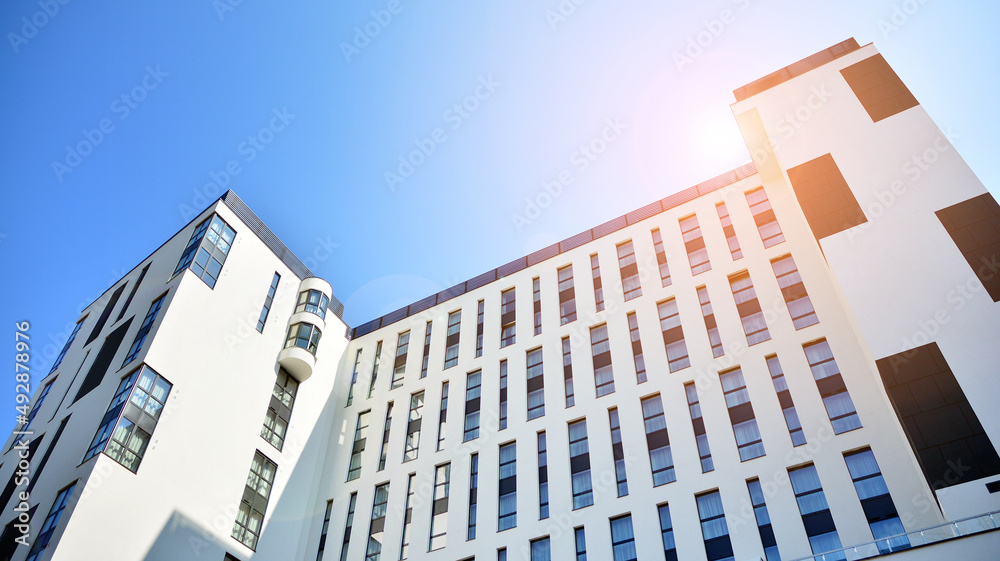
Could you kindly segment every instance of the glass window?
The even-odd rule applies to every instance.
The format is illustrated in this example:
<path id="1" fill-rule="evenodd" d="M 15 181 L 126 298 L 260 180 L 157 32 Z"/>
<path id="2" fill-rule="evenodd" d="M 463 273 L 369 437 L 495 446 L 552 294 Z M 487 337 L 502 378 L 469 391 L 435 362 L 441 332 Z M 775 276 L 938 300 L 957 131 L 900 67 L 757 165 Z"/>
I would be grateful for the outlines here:
<path id="1" fill-rule="evenodd" d="M 637 561 L 637 557 L 631 515 L 626 513 L 626 515 L 610 519 L 612 543 L 612 548 L 614 561 Z"/>
<path id="2" fill-rule="evenodd" d="M 314 289 L 310 289 L 299 293 L 297 304 L 295 309 L 295 313 L 305 312 L 315 314 L 324 319 L 325 319 L 329 303 L 329 297 L 320 291 Z"/>
<path id="3" fill-rule="evenodd" d="M 172 385 L 148 366 L 143 365 L 121 381 L 84 458 L 84 462 L 102 451 L 114 460 L 133 472 L 137 471 L 169 394 Z"/>
<path id="4" fill-rule="evenodd" d="M 284 348 L 298 347 L 306 350 L 311 354 L 315 355 L 319 341 L 322 335 L 321 330 L 317 326 L 307 323 L 297 323 L 290 326 L 288 332 Z"/>
<path id="5" fill-rule="evenodd" d="M 577 319 L 573 270 L 572 265 L 568 265 L 558 269 L 558 287 L 559 293 L 561 325 L 564 325 Z"/>
<path id="6" fill-rule="evenodd" d="M 53 534 L 59 523 L 62 515 L 75 489 L 76 482 L 73 483 L 59 492 L 34 541 L 30 549 L 27 557 L 27 561 L 36 561 L 41 558 L 49 543 Z"/>
<path id="7" fill-rule="evenodd" d="M 597 398 L 615 392 L 614 379 L 607 325 L 603 324 L 590 328 L 592 357 Z"/>
<path id="8" fill-rule="evenodd" d="M 624 294 L 625 301 L 641 296 L 641 286 L 633 244 L 631 240 L 617 245 L 617 250 L 620 272 Z"/>
<path id="9" fill-rule="evenodd" d="M 232 532 L 233 537 L 251 549 L 255 549 L 260 533 L 277 467 L 275 463 L 257 451 L 254 456 L 248 476 L 243 496 Z"/>
<path id="10" fill-rule="evenodd" d="M 530 420 L 543 416 L 545 412 L 544 387 L 543 365 L 542 358 L 542 351 L 541 348 L 526 352 L 527 392 L 527 418 Z"/>
<path id="11" fill-rule="evenodd" d="M 661 279 L 661 283 L 663 287 L 669 286 L 672 282 L 667 259 L 660 230 L 654 228 L 651 233 L 658 265 L 659 272 Z"/>
<path id="12" fill-rule="evenodd" d="M 175 269 L 173 277 L 188 268 L 206 283 L 210 288 L 214 288 L 235 238 L 235 231 L 223 220 L 216 214 L 197 225 Z"/>
<path id="13" fill-rule="evenodd" d="M 162 305 L 166 293 L 155 300 L 151 305 L 139 329 L 122 365 L 123 367 L 134 360 L 138 355 L 142 348 L 150 332 Z"/>
<path id="14" fill-rule="evenodd" d="M 280 275 L 276 272 L 275 272 L 268 290 L 257 324 L 256 328 L 258 332 L 262 332 L 268 316 L 271 305 L 272 306 L 274 297 L 280 280 Z"/>
<path id="15" fill-rule="evenodd" d="M 762 187 L 749 191 L 745 195 L 759 232 L 762 241 L 765 248 L 775 245 L 784 241 L 784 238 L 780 226 L 777 221 L 764 189 Z"/>
<path id="16" fill-rule="evenodd" d="M 690 361 L 679 314 L 676 299 L 672 298 L 657 304 L 661 330 L 668 360 L 669 371 L 674 372 L 690 366 Z"/>
<path id="17" fill-rule="evenodd" d="M 712 269 L 708 254 L 696 215 L 679 220 L 680 227 L 692 274 L 696 275 Z"/>

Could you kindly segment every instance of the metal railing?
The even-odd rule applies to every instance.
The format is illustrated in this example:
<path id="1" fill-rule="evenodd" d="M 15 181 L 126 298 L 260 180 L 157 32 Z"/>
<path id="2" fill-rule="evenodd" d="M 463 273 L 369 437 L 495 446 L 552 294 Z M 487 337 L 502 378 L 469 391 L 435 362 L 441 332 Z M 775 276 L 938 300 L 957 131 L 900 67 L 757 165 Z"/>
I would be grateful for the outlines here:
<path id="1" fill-rule="evenodd" d="M 819 554 L 797 558 L 791 561 L 853 561 L 872 558 L 882 555 L 907 549 L 925 546 L 948 540 L 1000 529 L 1000 511 L 994 511 L 989 513 L 957 520 L 917 530 L 851 546 Z"/>

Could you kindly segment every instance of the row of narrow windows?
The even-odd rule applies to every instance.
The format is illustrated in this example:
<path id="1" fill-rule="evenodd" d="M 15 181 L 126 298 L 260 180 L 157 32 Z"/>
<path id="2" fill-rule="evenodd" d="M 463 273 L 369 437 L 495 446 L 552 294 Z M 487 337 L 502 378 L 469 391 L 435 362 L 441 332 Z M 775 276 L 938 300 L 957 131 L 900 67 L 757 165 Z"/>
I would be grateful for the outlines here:
<path id="1" fill-rule="evenodd" d="M 818 321 L 795 264 L 790 255 L 771 262 L 796 329 L 801 329 Z M 744 272 L 729 278 L 749 342 L 753 344 L 770 339 L 748 273 Z M 745 194 L 765 248 L 785 241 L 763 188 L 757 188 Z M 679 224 L 693 275 L 712 269 L 696 215 L 680 219 Z M 632 240 L 616 245 L 623 292 L 626 301 L 642 295 L 641 275 Z M 578 319 L 573 264 L 557 269 L 560 316 L 560 324 L 564 325 Z M 516 288 L 501 290 L 500 311 L 500 348 L 512 345 L 517 341 Z M 448 314 L 443 370 L 458 365 L 462 309 Z M 398 336 L 391 388 L 399 387 L 403 384 L 410 334 L 407 330 Z M 663 287 L 673 284 L 659 227 L 651 231 L 658 273 Z M 597 253 L 590 256 L 591 272 L 597 312 L 605 309 L 604 290 Z M 734 260 L 742 257 L 725 203 L 718 203 L 719 214 Z M 532 281 L 533 335 L 542 334 L 540 277 L 534 277 Z M 709 311 L 705 319 L 716 356 L 720 356 L 722 347 L 711 311 L 706 289 L 703 285 L 698 291 Z M 477 302 L 475 357 L 482 356 L 484 345 L 485 300 Z M 426 376 L 432 321 L 427 321 L 420 377 Z M 686 350 L 675 345 L 676 350 L 684 354 L 675 362 L 679 366 L 686 362 Z"/>
<path id="2" fill-rule="evenodd" d="M 798 330 L 817 324 L 819 320 L 796 265 L 790 254 L 771 260 L 772 269 L 794 327 Z M 734 301 L 748 345 L 755 345 L 771 339 L 765 311 L 761 306 L 749 273 L 745 271 L 729 276 L 729 283 Z M 689 367 L 691 363 L 676 298 L 672 297 L 656 303 L 670 373 Z M 590 333 L 598 397 L 614 391 L 614 379 L 610 359 L 607 323 L 590 327 Z M 713 355 L 717 358 L 726 355 L 717 319 L 706 285 L 696 289 L 703 318 L 705 331 L 709 339 Z M 642 310 L 626 312 L 632 348 L 637 382 L 642 383 L 647 380 L 638 315 Z M 406 371 L 411 330 L 398 333 L 390 386 L 390 390 L 403 386 Z M 444 370 L 458 364 L 461 310 L 449 313 Z M 355 350 L 355 357 L 350 388 L 346 405 L 352 405 L 355 385 L 365 365 L 360 348 Z M 427 377 L 433 321 L 428 321 L 426 325 L 420 374 L 420 378 Z M 478 306 L 476 358 L 482 356 L 484 301 L 480 299 Z M 373 396 L 383 341 L 377 341 L 370 379 L 368 397 Z M 501 307 L 501 321 L 509 321 L 513 326 L 513 310 Z M 542 353 L 537 349 L 528 352 L 530 357 L 537 351 L 539 362 Z M 535 371 L 529 363 L 529 374 Z M 571 270 L 571 265 L 559 270 Z M 503 294 L 513 294 L 513 288 Z M 571 273 L 567 278 L 572 283 Z"/>
<path id="3" fill-rule="evenodd" d="M 843 455 L 863 511 L 880 554 L 903 550 L 911 546 L 873 452 L 866 447 Z M 813 554 L 829 560 L 846 560 L 846 556 L 816 468 L 811 463 L 786 470 Z M 694 495 L 706 556 L 709 561 L 731 561 L 736 558 L 720 490 L 714 489 Z M 433 499 L 428 512 L 430 522 L 425 551 L 434 551 L 447 547 L 448 511 L 465 510 L 465 506 L 450 504 L 450 490 L 453 484 L 451 462 L 434 467 Z M 499 464 L 497 532 L 517 527 L 517 489 L 518 485 L 516 443 L 499 444 Z M 593 504 L 585 420 L 569 423 L 573 509 L 583 508 Z M 776 485 L 763 485 L 757 477 L 746 480 L 747 494 L 740 499 L 752 507 L 753 518 L 767 561 L 780 561 L 781 556 L 767 508 L 767 498 L 783 489 Z M 387 481 L 375 487 L 367 541 L 364 547 L 366 561 L 379 561 L 388 536 L 384 526 L 391 485 Z M 632 513 L 625 513 L 608 519 L 611 541 L 611 558 L 617 561 L 633 561 L 637 559 Z M 412 524 L 416 474 L 412 472 L 407 479 L 401 528 L 397 530 L 399 560 L 407 559 L 413 545 Z M 470 455 L 469 489 L 464 540 L 476 540 L 478 524 L 479 453 Z M 656 516 L 659 522 L 661 543 L 666 561 L 678 560 L 669 503 L 655 504 L 655 511 L 636 513 L 642 516 Z M 549 506 L 546 436 L 544 431 L 537 434 L 539 502 L 538 520 L 548 518 Z M 552 553 L 549 536 L 541 536 L 526 543 L 518 558 L 528 558 L 532 561 L 551 561 Z M 351 543 L 358 493 L 350 494 L 340 559 L 346 561 Z M 557 558 L 567 558 L 571 552 L 578 561 L 586 561 L 588 552 L 585 526 L 573 528 L 573 551 L 559 554 Z M 317 560 L 323 560 L 333 503 L 331 499 L 326 506 Z M 692 532 L 694 520 L 681 522 L 681 532 Z M 507 561 L 507 548 L 497 550 L 497 561 Z M 590 551 L 590 555 L 607 558 L 607 552 Z"/>

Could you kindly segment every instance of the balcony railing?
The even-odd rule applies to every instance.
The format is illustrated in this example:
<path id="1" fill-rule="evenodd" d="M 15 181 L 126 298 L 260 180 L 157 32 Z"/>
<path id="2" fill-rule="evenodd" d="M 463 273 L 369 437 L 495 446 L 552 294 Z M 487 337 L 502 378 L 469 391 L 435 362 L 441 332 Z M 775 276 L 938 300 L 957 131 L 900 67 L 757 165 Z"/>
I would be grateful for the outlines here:
<path id="1" fill-rule="evenodd" d="M 989 513 L 953 521 L 915 531 L 888 537 L 831 551 L 821 554 L 797 558 L 791 561 L 852 561 L 872 558 L 905 549 L 899 547 L 900 538 L 907 538 L 911 549 L 984 532 L 1000 529 L 1000 510 Z"/>

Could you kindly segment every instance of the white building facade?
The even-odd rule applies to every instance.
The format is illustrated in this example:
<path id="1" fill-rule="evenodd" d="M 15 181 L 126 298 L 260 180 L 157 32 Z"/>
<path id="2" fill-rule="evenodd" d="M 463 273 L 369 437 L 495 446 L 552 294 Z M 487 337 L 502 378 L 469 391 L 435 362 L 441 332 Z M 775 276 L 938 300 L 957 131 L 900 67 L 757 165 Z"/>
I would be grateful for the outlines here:
<path id="1" fill-rule="evenodd" d="M 0 560 L 374 560 L 725 559 L 858 559 L 891 553 L 901 559 L 991 559 L 1000 543 L 1000 415 L 997 411 L 1000 316 L 1000 208 L 877 51 L 850 39 L 737 90 L 733 111 L 754 161 L 352 329 L 327 281 L 315 277 L 230 191 L 87 307 L 10 441 L 0 471 L 4 484 Z M 17 475 L 22 449 L 32 475 Z"/>

